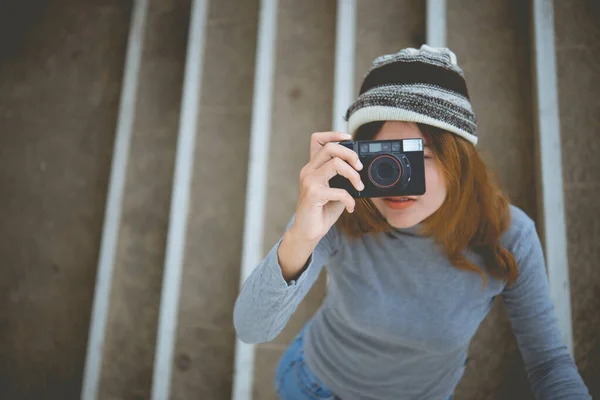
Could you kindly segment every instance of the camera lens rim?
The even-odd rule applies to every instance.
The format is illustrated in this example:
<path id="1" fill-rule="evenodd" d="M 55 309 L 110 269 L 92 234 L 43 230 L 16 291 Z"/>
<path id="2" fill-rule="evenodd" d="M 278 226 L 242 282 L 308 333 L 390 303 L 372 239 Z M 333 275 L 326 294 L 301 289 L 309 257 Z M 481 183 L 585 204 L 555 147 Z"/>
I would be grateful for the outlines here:
<path id="1" fill-rule="evenodd" d="M 403 175 L 403 166 L 401 162 L 394 155 L 388 154 L 382 154 L 377 156 L 369 163 L 368 174 L 369 179 L 372 184 L 381 189 L 387 189 L 395 187 L 401 179 Z M 395 163 L 397 167 L 398 175 L 394 181 L 390 184 L 384 185 L 379 183 L 374 179 L 373 174 L 373 167 L 376 163 L 378 165 L 377 161 L 383 158 L 390 159 Z"/>

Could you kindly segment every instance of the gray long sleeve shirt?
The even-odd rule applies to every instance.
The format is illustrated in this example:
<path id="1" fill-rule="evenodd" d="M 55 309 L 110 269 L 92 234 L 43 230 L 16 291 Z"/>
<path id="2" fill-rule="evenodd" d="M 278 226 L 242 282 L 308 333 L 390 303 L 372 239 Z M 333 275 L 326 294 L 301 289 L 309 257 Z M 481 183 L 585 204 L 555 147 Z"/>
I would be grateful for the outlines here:
<path id="1" fill-rule="evenodd" d="M 234 321 L 237 334 L 242 341 L 256 343 L 270 341 L 278 335 L 317 278 L 322 267 L 326 267 L 330 277 L 327 297 L 311 322 L 304 341 L 306 362 L 313 372 L 343 400 L 448 399 L 463 374 L 469 343 L 497 295 L 502 295 L 528 372 L 532 390 L 538 399 L 590 399 L 589 394 L 562 340 L 549 293 L 542 248 L 532 220 L 518 208 L 511 206 L 511 226 L 502 238 L 502 245 L 514 254 L 519 268 L 519 278 L 511 288 L 489 275 L 485 290 L 480 275 L 455 268 L 431 238 L 419 236 L 417 227 L 381 234 L 367 234 L 358 239 L 348 239 L 334 226 L 318 244 L 306 269 L 297 280 L 288 283 L 283 278 L 277 255 L 278 242 L 244 284 L 235 306 Z M 470 252 L 465 255 L 479 266 L 483 265 L 482 258 Z"/>

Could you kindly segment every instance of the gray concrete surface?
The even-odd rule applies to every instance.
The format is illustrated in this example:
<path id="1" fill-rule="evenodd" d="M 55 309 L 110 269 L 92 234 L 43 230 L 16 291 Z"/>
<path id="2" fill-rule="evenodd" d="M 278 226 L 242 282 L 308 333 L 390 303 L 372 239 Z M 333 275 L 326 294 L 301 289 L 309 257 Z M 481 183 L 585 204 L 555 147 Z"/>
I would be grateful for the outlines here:
<path id="1" fill-rule="evenodd" d="M 383 54 L 393 54 L 406 47 L 420 47 L 425 41 L 425 2 L 418 0 L 404 0 L 400 1 L 380 0 L 357 0 L 356 64 L 355 71 L 354 93 L 357 94 L 363 79 L 375 58 Z"/>
<path id="2" fill-rule="evenodd" d="M 258 14 L 258 1 L 245 1 L 228 0 L 209 2 L 208 18 L 199 121 L 197 134 L 187 237 L 171 393 L 173 399 L 231 399 L 234 352 L 233 306 L 238 293 L 245 199 Z"/>
<path id="3" fill-rule="evenodd" d="M 3 52 L 0 61 L 0 217 L 2 223 L 0 230 L 0 295 L 0 399 L 79 399 L 86 347 L 97 260 L 128 31 L 131 2 L 109 1 L 98 3 L 53 0 L 47 2 L 21 1 L 16 12 L 4 3 L 1 10 Z"/>
<path id="4" fill-rule="evenodd" d="M 459 64 L 465 72 L 474 109 L 478 117 L 479 148 L 487 162 L 496 172 L 511 201 L 532 216 L 536 215 L 535 207 L 533 141 L 532 98 L 529 39 L 530 14 L 528 2 L 517 0 L 501 2 L 469 0 L 457 0 L 448 9 L 448 45 L 457 55 Z M 456 392 L 456 399 L 480 399 L 531 398 L 524 371 L 508 319 L 499 298 L 473 339 L 467 370 Z"/>
<path id="5" fill-rule="evenodd" d="M 186 49 L 190 4 L 190 0 L 149 1 L 141 64 L 138 94 L 123 201 L 119 242 L 116 255 L 99 394 L 99 399 L 145 399 L 150 397 L 155 346 L 169 210 Z"/>
<path id="6" fill-rule="evenodd" d="M 592 0 L 572 0 L 568 1 L 555 1 L 555 19 L 559 99 L 563 153 L 563 168 L 571 290 L 574 346 L 576 362 L 594 398 L 600 397 L 600 318 L 600 270 L 597 263 L 600 258 L 600 177 L 600 118 L 600 105 L 597 92 L 600 80 L 600 3 Z"/>

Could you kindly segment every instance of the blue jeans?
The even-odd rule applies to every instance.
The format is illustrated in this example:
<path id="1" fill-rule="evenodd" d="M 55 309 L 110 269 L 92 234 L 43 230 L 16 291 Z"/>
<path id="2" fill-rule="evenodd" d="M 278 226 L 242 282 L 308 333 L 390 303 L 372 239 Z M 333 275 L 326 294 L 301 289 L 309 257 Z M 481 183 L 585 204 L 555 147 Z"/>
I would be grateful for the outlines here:
<path id="1" fill-rule="evenodd" d="M 305 326 L 285 352 L 280 361 L 276 371 L 275 382 L 275 387 L 278 397 L 283 400 L 307 400 L 324 399 L 333 400 L 338 399 L 331 390 L 326 387 L 312 372 L 306 364 L 304 359 L 303 340 L 307 326 Z"/>
<path id="2" fill-rule="evenodd" d="M 275 381 L 275 389 L 280 400 L 313 400 L 317 399 L 341 400 L 316 377 L 305 362 L 303 345 L 304 343 L 304 334 L 308 326 L 308 323 L 296 337 L 283 355 L 276 370 Z M 451 395 L 448 400 L 452 399 Z"/>

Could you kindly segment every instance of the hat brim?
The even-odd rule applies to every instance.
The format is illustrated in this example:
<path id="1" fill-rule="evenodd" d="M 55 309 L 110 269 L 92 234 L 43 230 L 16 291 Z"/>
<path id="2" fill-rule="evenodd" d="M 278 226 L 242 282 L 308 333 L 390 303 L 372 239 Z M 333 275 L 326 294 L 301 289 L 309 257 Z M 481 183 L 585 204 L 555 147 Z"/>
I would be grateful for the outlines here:
<path id="1" fill-rule="evenodd" d="M 366 123 L 378 121 L 399 121 L 421 123 L 439 128 L 449 132 L 454 133 L 470 142 L 476 146 L 479 137 L 448 123 L 417 112 L 396 107 L 374 105 L 376 106 L 367 106 L 359 109 L 350 115 L 347 125 L 348 133 L 354 136 L 357 129 Z"/>

